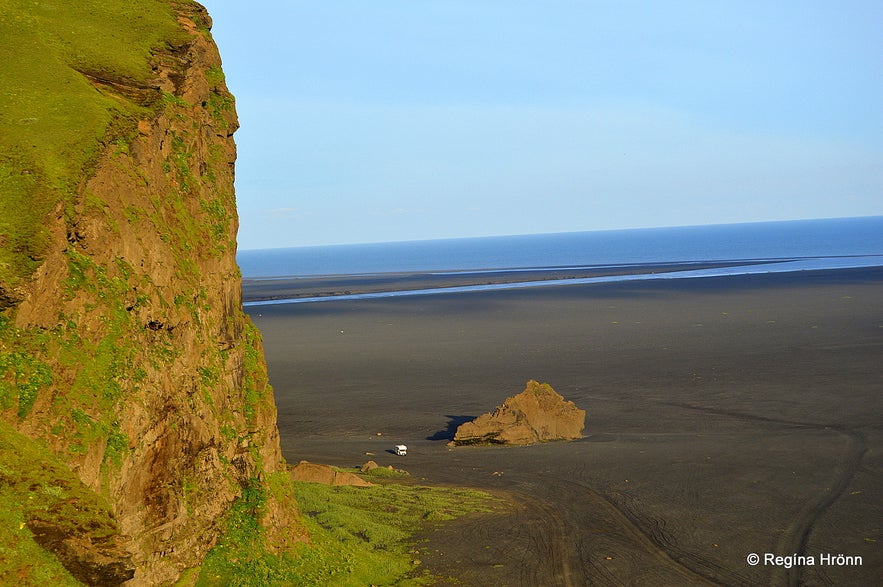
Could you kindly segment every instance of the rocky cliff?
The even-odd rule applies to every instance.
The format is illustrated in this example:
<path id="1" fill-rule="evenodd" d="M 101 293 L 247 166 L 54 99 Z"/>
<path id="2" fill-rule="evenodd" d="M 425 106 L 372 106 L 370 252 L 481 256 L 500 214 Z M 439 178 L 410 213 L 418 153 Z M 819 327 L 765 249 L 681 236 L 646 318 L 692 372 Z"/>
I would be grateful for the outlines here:
<path id="1" fill-rule="evenodd" d="M 305 538 L 294 505 L 269 491 L 274 475 L 286 476 L 280 451 L 272 390 L 268 384 L 260 337 L 241 309 L 240 274 L 235 261 L 237 222 L 233 186 L 237 119 L 204 8 L 192 2 L 139 0 L 119 8 L 133 13 L 130 21 L 115 23 L 115 3 L 53 8 L 52 15 L 14 1 L 0 20 L 0 33 L 27 32 L 62 63 L 50 84 L 63 75 L 70 93 L 51 96 L 71 139 L 41 107 L 38 83 L 31 87 L 18 68 L 10 96 L 32 101 L 36 115 L 0 109 L 0 180 L 4 210 L 0 219 L 0 242 L 5 250 L 0 265 L 0 457 L 0 501 L 12 514 L 0 520 L 0 538 L 28 541 L 15 533 L 29 528 L 39 546 L 52 552 L 76 580 L 93 584 L 155 585 L 173 582 L 184 569 L 198 566 L 221 532 L 224 513 L 246 489 L 266 492 L 265 506 L 255 512 L 278 548 Z M 131 64 L 108 64 L 85 49 L 80 53 L 66 50 L 89 39 L 68 39 L 60 22 L 88 22 L 117 53 L 132 49 Z M 33 568 L 7 561 L 0 565 L 0 580 L 17 573 L 22 584 L 37 583 Z M 27 50 L 16 51 L 0 42 L 5 68 L 41 57 Z M 29 484 L 28 459 L 60 472 Z M 149 48 L 134 47 L 125 37 L 144 38 L 144 20 L 156 19 Z M 59 503 L 73 504 L 83 518 L 81 525 L 65 525 Z M 10 459 L 28 445 L 28 458 Z M 65 103 L 82 94 L 83 107 Z"/>

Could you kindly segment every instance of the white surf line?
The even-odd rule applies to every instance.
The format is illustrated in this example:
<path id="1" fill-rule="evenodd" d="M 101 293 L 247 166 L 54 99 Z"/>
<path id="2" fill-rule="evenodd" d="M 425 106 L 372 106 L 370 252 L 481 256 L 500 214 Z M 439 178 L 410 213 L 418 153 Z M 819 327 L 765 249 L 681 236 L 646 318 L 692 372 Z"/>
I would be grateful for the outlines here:
<path id="1" fill-rule="evenodd" d="M 487 284 L 379 292 L 249 301 L 242 304 L 246 307 L 271 305 L 385 298 L 501 290 L 617 282 L 671 279 L 701 278 L 789 272 L 855 268 L 883 266 L 883 255 L 877 256 L 838 258 L 817 258 L 757 265 L 723 267 L 717 268 L 650 273 L 520 282 L 497 284 Z"/>

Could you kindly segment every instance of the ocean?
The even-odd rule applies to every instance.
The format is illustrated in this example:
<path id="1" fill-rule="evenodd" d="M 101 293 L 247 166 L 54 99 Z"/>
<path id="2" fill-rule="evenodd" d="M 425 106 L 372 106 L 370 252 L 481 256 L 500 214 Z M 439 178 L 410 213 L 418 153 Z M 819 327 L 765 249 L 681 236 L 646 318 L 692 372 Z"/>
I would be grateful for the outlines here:
<path id="1" fill-rule="evenodd" d="M 738 267 L 726 269 L 728 274 L 755 271 L 758 266 L 747 264 L 758 260 L 779 262 L 762 265 L 764 271 L 822 269 L 844 267 L 883 266 L 883 216 L 868 217 L 580 232 L 308 247 L 239 251 L 238 260 L 244 278 L 255 279 L 421 272 L 484 272 L 500 270 L 576 267 L 596 267 L 678 263 L 747 261 L 743 271 Z"/>

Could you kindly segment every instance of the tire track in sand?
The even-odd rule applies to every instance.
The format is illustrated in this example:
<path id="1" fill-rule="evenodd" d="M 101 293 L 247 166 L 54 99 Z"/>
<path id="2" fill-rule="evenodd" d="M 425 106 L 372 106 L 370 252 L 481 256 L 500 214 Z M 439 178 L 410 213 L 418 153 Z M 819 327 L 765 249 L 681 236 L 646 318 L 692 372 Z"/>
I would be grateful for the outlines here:
<path id="1" fill-rule="evenodd" d="M 672 545 L 664 531 L 665 519 L 655 520 L 648 525 L 641 524 L 642 516 L 633 516 L 610 498 L 576 481 L 560 480 L 560 482 L 571 486 L 573 495 L 582 494 L 582 498 L 589 497 L 595 504 L 596 512 L 602 513 L 609 524 L 615 527 L 617 539 L 629 544 L 635 549 L 637 557 L 646 560 L 653 561 L 653 577 L 641 576 L 644 581 L 651 580 L 658 585 L 719 585 L 713 578 L 685 564 L 671 555 Z M 587 561 L 594 571 L 604 576 L 607 584 L 615 585 L 626 584 L 591 560 Z M 728 573 L 727 570 L 702 558 L 700 568 L 708 569 L 710 564 L 719 575 Z M 750 584 L 744 581 L 740 584 Z"/>
<path id="2" fill-rule="evenodd" d="M 837 501 L 849 485 L 858 469 L 867 449 L 865 435 L 855 430 L 830 427 L 829 429 L 844 435 L 849 439 L 850 445 L 848 453 L 841 462 L 840 473 L 828 489 L 822 493 L 814 500 L 806 504 L 789 526 L 778 546 L 779 550 L 782 554 L 796 553 L 800 555 L 806 555 L 807 544 L 811 533 L 815 524 L 832 504 Z M 786 580 L 789 587 L 796 587 L 800 585 L 803 572 L 803 565 L 796 565 L 787 570 Z"/>
<path id="3" fill-rule="evenodd" d="M 534 538 L 532 540 L 546 559 L 554 577 L 564 587 L 577 587 L 583 583 L 573 583 L 573 570 L 570 559 L 572 550 L 569 538 L 565 531 L 566 525 L 557 508 L 551 504 L 541 499 L 519 491 L 516 500 L 532 511 L 540 513 L 546 531 L 540 534 L 533 534 Z M 530 584 L 529 577 L 523 576 L 527 569 L 522 568 L 522 584 Z"/>
<path id="4" fill-rule="evenodd" d="M 779 419 L 745 413 L 734 410 L 717 409 L 690 405 L 685 403 L 665 402 L 667 405 L 745 420 L 786 425 L 809 430 L 832 431 L 847 437 L 849 441 L 847 453 L 840 462 L 839 473 L 830 486 L 823 491 L 817 498 L 808 502 L 791 522 L 777 545 L 778 552 L 784 555 L 795 554 L 805 556 L 808 542 L 814 526 L 832 504 L 837 501 L 849 485 L 860 466 L 867 449 L 867 443 L 864 434 L 857 430 L 834 425 Z M 777 583 L 795 587 L 800 585 L 803 572 L 803 565 L 795 565 L 789 569 L 781 569 L 776 572 Z"/>

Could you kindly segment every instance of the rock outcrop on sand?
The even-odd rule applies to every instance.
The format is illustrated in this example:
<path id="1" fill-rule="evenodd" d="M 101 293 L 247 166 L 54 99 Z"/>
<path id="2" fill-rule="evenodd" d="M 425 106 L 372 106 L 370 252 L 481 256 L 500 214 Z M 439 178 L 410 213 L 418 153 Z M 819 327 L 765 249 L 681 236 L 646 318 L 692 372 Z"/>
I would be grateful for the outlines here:
<path id="1" fill-rule="evenodd" d="M 530 380 L 523 392 L 507 399 L 491 413 L 484 414 L 472 421 L 459 425 L 451 445 L 463 445 L 489 443 L 497 444 L 524 445 L 541 442 L 577 439 L 581 437 L 585 422 L 585 411 L 576 407 L 572 401 L 567 401 L 548 384 Z"/>
<path id="2" fill-rule="evenodd" d="M 304 481 L 336 486 L 347 485 L 345 486 L 369 487 L 373 484 L 352 473 L 336 470 L 329 465 L 313 463 L 304 460 L 294 466 L 290 470 L 291 478 L 298 481 Z"/>

